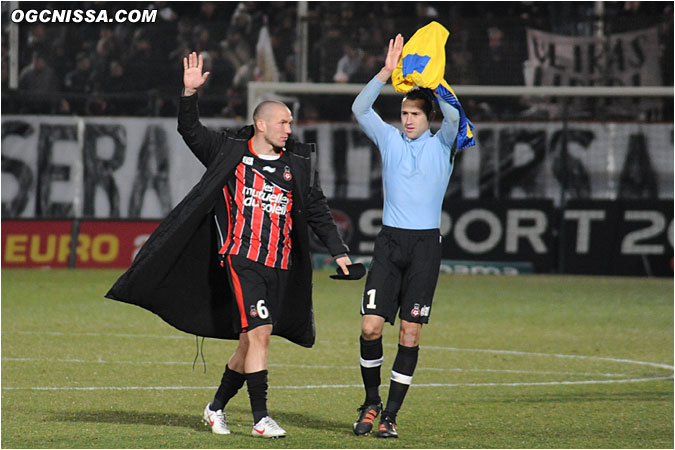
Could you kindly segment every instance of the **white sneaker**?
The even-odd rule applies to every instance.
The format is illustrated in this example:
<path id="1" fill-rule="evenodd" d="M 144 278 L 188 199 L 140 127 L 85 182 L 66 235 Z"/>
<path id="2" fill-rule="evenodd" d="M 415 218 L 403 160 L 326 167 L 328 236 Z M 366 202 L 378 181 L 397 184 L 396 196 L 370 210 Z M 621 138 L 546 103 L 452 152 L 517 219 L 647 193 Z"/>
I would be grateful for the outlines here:
<path id="1" fill-rule="evenodd" d="M 253 426 L 251 433 L 254 436 L 268 438 L 281 438 L 286 436 L 286 431 L 277 424 L 277 422 L 270 417 L 265 415 L 258 423 Z"/>
<path id="2" fill-rule="evenodd" d="M 211 402 L 205 408 L 203 414 L 203 419 L 206 424 L 210 426 L 213 433 L 218 434 L 225 435 L 231 433 L 227 426 L 225 413 L 222 409 L 217 411 L 212 411 L 210 408 Z"/>

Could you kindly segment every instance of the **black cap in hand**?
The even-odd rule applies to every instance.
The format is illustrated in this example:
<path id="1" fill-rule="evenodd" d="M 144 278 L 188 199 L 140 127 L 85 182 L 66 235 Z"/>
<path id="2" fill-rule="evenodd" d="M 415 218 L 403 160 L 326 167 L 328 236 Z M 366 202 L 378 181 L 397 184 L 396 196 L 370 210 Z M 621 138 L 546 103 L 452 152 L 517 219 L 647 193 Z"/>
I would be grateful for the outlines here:
<path id="1" fill-rule="evenodd" d="M 337 273 L 329 276 L 332 278 L 338 280 L 357 280 L 362 278 L 366 273 L 366 269 L 364 264 L 360 263 L 357 263 L 346 266 L 350 274 L 345 275 L 341 267 L 337 267 Z"/>

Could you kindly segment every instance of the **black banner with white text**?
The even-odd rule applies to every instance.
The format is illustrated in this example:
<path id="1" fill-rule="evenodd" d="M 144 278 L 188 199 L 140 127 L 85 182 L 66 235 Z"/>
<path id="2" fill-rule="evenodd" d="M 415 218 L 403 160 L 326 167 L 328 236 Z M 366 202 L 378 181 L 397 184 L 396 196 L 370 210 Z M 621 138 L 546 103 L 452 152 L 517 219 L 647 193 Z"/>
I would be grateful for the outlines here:
<path id="1" fill-rule="evenodd" d="M 509 201 L 455 200 L 446 202 L 442 213 L 443 259 L 495 262 L 525 262 L 531 264 L 536 273 L 557 272 L 575 274 L 654 276 L 673 276 L 673 203 L 669 201 L 573 201 L 562 212 L 549 201 Z M 354 254 L 372 254 L 375 238 L 380 229 L 382 217 L 381 201 L 372 200 L 360 201 L 332 200 L 331 205 L 333 217 L 346 243 Z M 312 241 L 315 251 L 325 251 L 316 239 Z"/>

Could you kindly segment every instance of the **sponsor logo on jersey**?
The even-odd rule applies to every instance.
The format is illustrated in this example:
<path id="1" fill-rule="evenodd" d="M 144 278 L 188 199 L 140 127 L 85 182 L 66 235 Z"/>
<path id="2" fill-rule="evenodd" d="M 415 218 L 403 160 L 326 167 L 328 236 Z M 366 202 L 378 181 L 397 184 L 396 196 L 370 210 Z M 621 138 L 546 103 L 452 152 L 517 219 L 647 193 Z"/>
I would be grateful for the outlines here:
<path id="1" fill-rule="evenodd" d="M 287 193 L 282 191 L 276 192 L 273 185 L 265 183 L 262 190 L 258 190 L 251 187 L 245 187 L 241 190 L 244 197 L 243 206 L 250 207 L 260 208 L 264 211 L 271 214 L 286 215 L 290 199 Z"/>

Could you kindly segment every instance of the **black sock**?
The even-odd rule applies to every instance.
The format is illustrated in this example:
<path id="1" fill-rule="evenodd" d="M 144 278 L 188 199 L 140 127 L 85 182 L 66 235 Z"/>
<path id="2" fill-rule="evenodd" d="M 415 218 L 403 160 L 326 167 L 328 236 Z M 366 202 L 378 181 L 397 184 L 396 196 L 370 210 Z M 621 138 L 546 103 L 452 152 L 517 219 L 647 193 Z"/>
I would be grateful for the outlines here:
<path id="1" fill-rule="evenodd" d="M 238 391 L 243 385 L 245 381 L 245 377 L 244 374 L 239 373 L 231 369 L 226 364 L 226 368 L 221 380 L 221 384 L 218 388 L 210 407 L 212 411 L 222 410 L 228 402 Z"/>
<path id="2" fill-rule="evenodd" d="M 252 373 L 245 374 L 252 412 L 254 420 L 254 425 L 260 421 L 264 417 L 268 415 L 266 403 L 266 396 L 268 385 L 267 380 L 268 370 L 264 370 Z"/>
<path id="3" fill-rule="evenodd" d="M 382 415 L 383 419 L 387 417 L 395 424 L 396 416 L 403 402 L 411 382 L 418 358 L 419 346 L 411 347 L 406 347 L 399 344 L 395 361 L 392 370 L 392 375 L 386 408 Z"/>
<path id="4" fill-rule="evenodd" d="M 381 383 L 380 373 L 383 357 L 382 337 L 375 340 L 367 341 L 361 335 L 360 340 L 360 367 L 366 394 L 365 404 L 377 404 L 381 403 L 381 399 L 379 395 L 379 387 Z"/>

